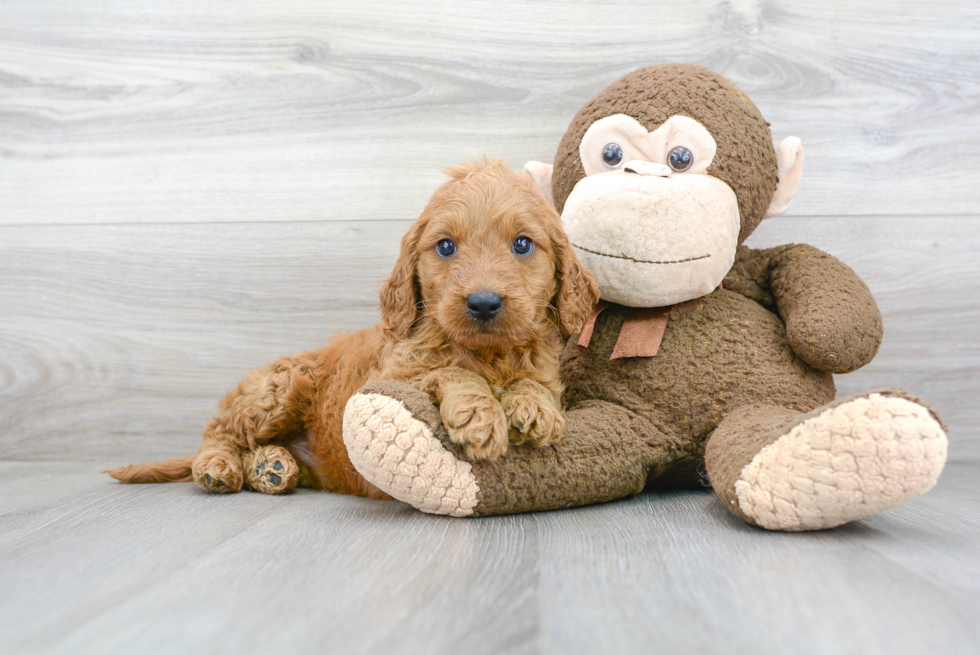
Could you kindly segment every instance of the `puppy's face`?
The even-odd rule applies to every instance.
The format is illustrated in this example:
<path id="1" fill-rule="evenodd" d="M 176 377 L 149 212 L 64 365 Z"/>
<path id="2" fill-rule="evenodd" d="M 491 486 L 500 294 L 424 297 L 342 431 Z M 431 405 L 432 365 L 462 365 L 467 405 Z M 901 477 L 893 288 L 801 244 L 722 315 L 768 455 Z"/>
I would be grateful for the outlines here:
<path id="1" fill-rule="evenodd" d="M 540 205 L 522 194 L 519 188 L 494 176 L 479 180 L 467 179 L 451 184 L 444 195 L 431 207 L 419 243 L 418 279 L 425 313 L 433 317 L 452 340 L 471 348 L 525 343 L 538 333 L 540 325 L 547 320 L 550 302 L 556 287 L 554 250 L 544 226 L 548 218 Z"/>
<path id="2" fill-rule="evenodd" d="M 448 171 L 453 178 L 437 190 L 423 214 L 404 239 L 402 257 L 412 269 L 416 307 L 411 316 L 414 323 L 421 315 L 435 321 L 452 341 L 473 349 L 503 347 L 528 343 L 551 325 L 567 333 L 581 328 L 598 296 L 590 275 L 582 269 L 568 244 L 558 214 L 528 182 L 498 162 L 461 166 Z M 382 292 L 383 308 L 387 290 L 389 296 L 398 273 L 399 265 Z"/>

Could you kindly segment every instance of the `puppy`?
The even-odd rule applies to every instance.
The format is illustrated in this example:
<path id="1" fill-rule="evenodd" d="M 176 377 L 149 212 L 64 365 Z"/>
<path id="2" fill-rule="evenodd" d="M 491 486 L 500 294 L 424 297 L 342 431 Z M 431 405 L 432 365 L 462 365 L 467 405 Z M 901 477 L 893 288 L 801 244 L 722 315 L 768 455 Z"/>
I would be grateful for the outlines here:
<path id="1" fill-rule="evenodd" d="M 208 492 L 238 492 L 242 486 L 265 493 L 283 493 L 298 485 L 376 498 L 388 497 L 361 477 L 350 464 L 342 436 L 342 419 L 347 399 L 364 384 L 377 379 L 398 379 L 429 393 L 437 404 L 451 439 L 462 446 L 469 458 L 496 458 L 505 452 L 509 442 L 545 445 L 560 437 L 565 425 L 560 409 L 559 351 L 564 337 L 581 330 L 599 296 L 591 274 L 580 265 L 562 228 L 560 217 L 528 177 L 518 176 L 499 161 L 484 160 L 448 169 L 449 180 L 436 190 L 422 214 L 402 239 L 400 257 L 380 293 L 382 321 L 371 329 L 335 336 L 320 350 L 289 355 L 250 373 L 220 402 L 216 416 L 206 425 L 198 454 L 163 462 L 136 464 L 106 472 L 122 482 L 160 482 L 192 479 Z"/>

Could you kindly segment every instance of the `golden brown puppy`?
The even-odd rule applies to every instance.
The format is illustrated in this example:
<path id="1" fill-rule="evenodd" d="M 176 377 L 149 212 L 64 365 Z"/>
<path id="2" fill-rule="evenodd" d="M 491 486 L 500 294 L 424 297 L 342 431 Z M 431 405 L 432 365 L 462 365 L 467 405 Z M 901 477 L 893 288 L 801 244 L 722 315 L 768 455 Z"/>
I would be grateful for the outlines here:
<path id="1" fill-rule="evenodd" d="M 448 169 L 450 179 L 440 187 L 402 240 L 400 257 L 381 291 L 381 323 L 370 329 L 333 337 L 324 349 L 285 356 L 269 366 L 252 371 L 220 403 L 216 416 L 206 425 L 198 454 L 163 462 L 130 465 L 107 472 L 122 482 L 160 482 L 192 479 L 208 492 L 236 492 L 244 485 L 265 493 L 282 493 L 298 485 L 378 498 L 388 497 L 362 478 L 350 464 L 342 436 L 342 420 L 347 399 L 365 383 L 382 378 L 404 380 L 433 395 L 452 440 L 462 445 L 470 458 L 494 458 L 504 453 L 509 442 L 544 445 L 558 438 L 563 431 L 558 356 L 563 337 L 581 330 L 599 296 L 591 274 L 581 267 L 563 230 L 560 217 L 527 177 L 518 176 L 499 161 L 485 160 Z"/>

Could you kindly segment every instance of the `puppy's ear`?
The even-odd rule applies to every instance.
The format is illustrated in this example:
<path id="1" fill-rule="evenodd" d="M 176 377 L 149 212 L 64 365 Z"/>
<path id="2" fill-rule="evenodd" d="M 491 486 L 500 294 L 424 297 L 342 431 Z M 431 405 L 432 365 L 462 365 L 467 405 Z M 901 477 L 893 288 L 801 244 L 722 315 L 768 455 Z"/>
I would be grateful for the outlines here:
<path id="1" fill-rule="evenodd" d="M 424 226 L 424 220 L 420 219 L 411 226 L 402 239 L 399 257 L 389 278 L 384 281 L 380 291 L 381 327 L 387 337 L 400 340 L 408 337 L 419 314 L 420 295 L 417 277 L 418 253 L 419 242 Z"/>
<path id="2" fill-rule="evenodd" d="M 559 226 L 552 232 L 552 244 L 556 263 L 558 284 L 553 303 L 557 308 L 560 330 L 565 337 L 580 332 L 591 315 L 599 299 L 599 289 L 592 273 L 583 267 L 576 256 L 567 236 L 561 227 L 559 219 Z"/>

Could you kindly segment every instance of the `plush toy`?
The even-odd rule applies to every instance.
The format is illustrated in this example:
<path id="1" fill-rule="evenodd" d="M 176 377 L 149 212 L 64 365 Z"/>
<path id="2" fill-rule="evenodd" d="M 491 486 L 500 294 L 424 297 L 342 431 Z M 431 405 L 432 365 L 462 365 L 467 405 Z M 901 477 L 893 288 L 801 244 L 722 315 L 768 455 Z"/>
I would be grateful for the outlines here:
<path id="1" fill-rule="evenodd" d="M 806 244 L 753 250 L 741 245 L 764 218 L 785 212 L 799 187 L 804 159 L 799 139 L 789 137 L 774 149 L 768 124 L 743 92 L 723 76 L 695 65 L 663 65 L 642 68 L 611 84 L 577 113 L 559 146 L 554 167 L 531 162 L 526 169 L 561 213 L 571 242 L 600 285 L 603 302 L 582 333 L 568 340 L 561 358 L 568 426 L 562 441 L 540 449 L 517 445 L 499 460 L 466 461 L 447 437 L 437 410 L 423 393 L 390 380 L 370 384 L 350 399 L 345 415 L 344 434 L 352 464 L 371 482 L 390 495 L 429 513 L 475 516 L 560 508 L 619 499 L 653 485 L 690 486 L 708 481 L 725 506 L 743 521 L 769 529 L 793 531 L 829 528 L 895 507 L 933 488 L 943 468 L 948 448 L 944 427 L 935 411 L 903 390 L 889 388 L 836 401 L 832 374 L 850 372 L 870 362 L 882 337 L 881 315 L 866 285 L 842 262 Z"/>

